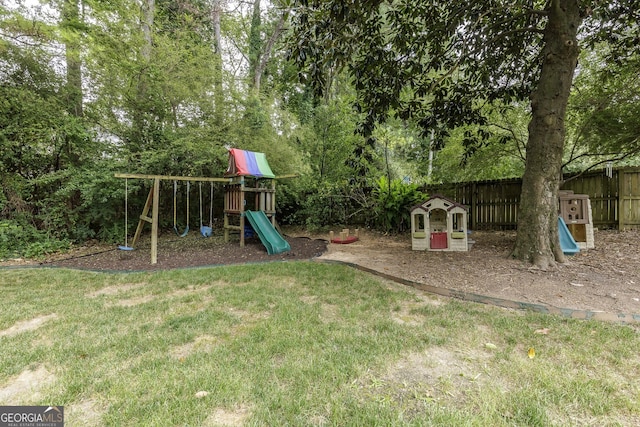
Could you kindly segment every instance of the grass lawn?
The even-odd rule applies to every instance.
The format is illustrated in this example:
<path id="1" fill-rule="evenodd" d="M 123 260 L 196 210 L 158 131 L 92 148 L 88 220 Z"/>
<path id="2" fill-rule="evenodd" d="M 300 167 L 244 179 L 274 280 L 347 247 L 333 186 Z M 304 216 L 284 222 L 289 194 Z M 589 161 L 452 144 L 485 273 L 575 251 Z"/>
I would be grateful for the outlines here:
<path id="1" fill-rule="evenodd" d="M 67 426 L 377 426 L 550 426 L 625 426 L 640 425 L 640 340 L 637 327 L 590 321 L 581 321 L 432 297 L 340 265 L 292 262 L 147 273 L 111 274 L 54 269 L 0 269 L 0 405 L 64 405 Z"/>

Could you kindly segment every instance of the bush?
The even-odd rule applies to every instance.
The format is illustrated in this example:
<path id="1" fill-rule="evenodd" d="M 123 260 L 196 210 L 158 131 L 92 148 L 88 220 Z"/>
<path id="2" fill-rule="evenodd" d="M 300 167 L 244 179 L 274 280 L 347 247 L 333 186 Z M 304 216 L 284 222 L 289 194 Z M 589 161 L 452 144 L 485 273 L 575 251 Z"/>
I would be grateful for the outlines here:
<path id="1" fill-rule="evenodd" d="M 351 186 L 328 182 L 313 182 L 303 177 L 287 183 L 278 187 L 278 208 L 281 222 L 287 224 L 303 225 L 312 230 L 319 230 L 331 225 L 361 223 L 362 219 L 359 213 L 363 211 L 362 201 L 366 200 L 364 196 L 357 196 L 363 192 Z"/>
<path id="2" fill-rule="evenodd" d="M 38 258 L 50 253 L 69 248 L 70 244 L 68 240 L 60 240 L 52 237 L 47 233 L 37 230 L 34 226 L 27 224 L 21 224 L 16 221 L 10 220 L 0 221 L 0 259 L 5 259 L 15 257 Z"/>
<path id="3" fill-rule="evenodd" d="M 410 208 L 424 200 L 427 196 L 418 189 L 418 185 L 414 184 L 405 184 L 401 180 L 397 179 L 390 181 L 383 175 L 377 182 L 377 186 L 373 192 L 375 206 L 374 211 L 374 227 L 385 232 L 402 232 L 410 228 Z"/>

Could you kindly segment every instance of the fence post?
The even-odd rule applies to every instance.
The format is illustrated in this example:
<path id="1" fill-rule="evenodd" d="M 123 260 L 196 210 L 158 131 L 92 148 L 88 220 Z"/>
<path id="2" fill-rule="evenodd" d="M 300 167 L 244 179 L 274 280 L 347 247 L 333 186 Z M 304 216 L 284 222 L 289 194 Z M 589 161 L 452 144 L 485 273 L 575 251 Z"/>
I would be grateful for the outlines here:
<path id="1" fill-rule="evenodd" d="M 625 168 L 619 170 L 618 197 L 618 229 L 622 230 L 627 228 L 634 229 L 640 228 L 640 168 Z"/>
<path id="2" fill-rule="evenodd" d="M 475 230 L 475 226 L 477 221 L 477 205 L 476 188 L 476 184 L 474 181 L 471 185 L 470 198 L 470 209 L 469 218 L 471 218 L 471 224 L 468 226 Z"/>

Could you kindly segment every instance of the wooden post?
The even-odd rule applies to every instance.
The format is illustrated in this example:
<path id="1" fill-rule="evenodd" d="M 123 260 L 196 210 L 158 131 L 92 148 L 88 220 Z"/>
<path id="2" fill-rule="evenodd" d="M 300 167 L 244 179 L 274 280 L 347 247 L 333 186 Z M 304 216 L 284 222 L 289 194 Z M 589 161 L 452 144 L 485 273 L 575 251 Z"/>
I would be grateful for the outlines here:
<path id="1" fill-rule="evenodd" d="M 245 181 L 244 177 L 240 177 L 240 187 L 238 196 L 239 200 L 240 222 L 240 246 L 244 248 L 245 242 L 245 235 L 244 231 L 245 225 L 245 190 L 244 192 L 245 186 Z"/>
<path id="2" fill-rule="evenodd" d="M 625 174 L 623 169 L 618 169 L 617 174 L 618 172 L 618 213 L 618 230 L 620 231 L 624 230 L 625 226 L 625 214 L 624 210 L 625 204 L 625 186 L 624 184 Z"/>
<path id="3" fill-rule="evenodd" d="M 275 199 L 276 195 L 275 191 L 276 187 L 276 180 L 272 178 L 271 183 L 271 188 L 273 191 L 269 196 L 269 201 L 268 206 L 267 206 L 270 211 L 272 211 L 271 220 L 273 226 L 276 227 L 276 210 Z"/>
<path id="4" fill-rule="evenodd" d="M 469 223 L 469 227 L 476 229 L 479 222 L 479 218 L 477 200 L 477 188 L 476 183 L 472 183 L 471 187 L 470 196 L 470 203 L 469 201 L 470 208 Z"/>
<path id="5" fill-rule="evenodd" d="M 254 187 L 256 191 L 255 193 L 254 202 L 254 209 L 258 211 L 263 210 L 262 200 L 261 199 L 262 193 L 260 188 L 259 181 L 258 179 L 254 179 Z"/>
<path id="6" fill-rule="evenodd" d="M 152 219 L 148 215 L 149 210 L 150 210 L 154 192 L 154 187 L 152 187 L 149 192 L 141 215 L 140 215 L 138 224 L 131 246 L 134 247 L 137 241 L 140 236 L 144 226 L 144 222 L 152 223 Z"/>
<path id="7" fill-rule="evenodd" d="M 151 264 L 157 264 L 157 254 L 158 232 L 159 203 L 160 183 L 160 179 L 155 177 L 153 188 L 153 201 L 152 224 L 151 247 Z"/>
<path id="8" fill-rule="evenodd" d="M 223 229 L 224 227 L 224 242 L 228 244 L 229 238 L 229 217 L 227 212 L 230 207 L 230 203 L 231 191 L 230 185 L 227 185 L 225 189 L 224 196 L 223 216 L 224 220 Z"/>

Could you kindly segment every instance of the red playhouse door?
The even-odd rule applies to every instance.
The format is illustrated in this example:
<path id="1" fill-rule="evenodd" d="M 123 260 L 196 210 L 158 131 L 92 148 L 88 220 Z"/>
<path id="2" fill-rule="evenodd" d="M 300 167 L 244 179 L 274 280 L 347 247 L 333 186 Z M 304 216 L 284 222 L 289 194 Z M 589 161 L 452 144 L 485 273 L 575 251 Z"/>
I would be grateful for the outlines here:
<path id="1" fill-rule="evenodd" d="M 448 245 L 447 244 L 447 233 L 445 232 L 432 232 L 430 238 L 430 248 L 433 249 L 447 249 Z"/>

